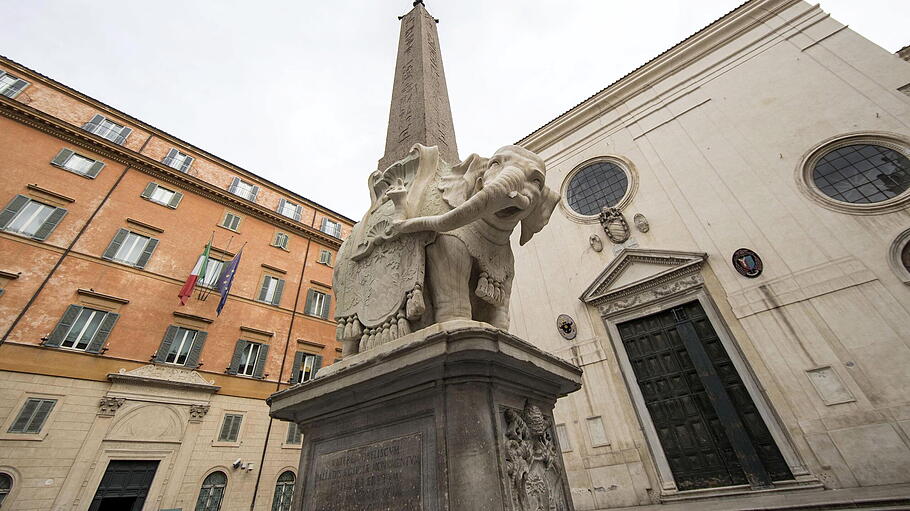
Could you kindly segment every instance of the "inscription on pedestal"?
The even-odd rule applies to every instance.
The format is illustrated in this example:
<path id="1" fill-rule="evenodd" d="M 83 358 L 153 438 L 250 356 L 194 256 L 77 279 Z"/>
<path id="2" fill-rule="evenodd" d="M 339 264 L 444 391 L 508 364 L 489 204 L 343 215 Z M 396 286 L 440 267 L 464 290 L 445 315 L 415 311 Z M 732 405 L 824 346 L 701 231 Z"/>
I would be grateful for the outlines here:
<path id="1" fill-rule="evenodd" d="M 421 454 L 422 434 L 416 434 L 385 440 L 354 448 L 318 455 L 315 464 L 315 483 L 312 502 L 316 511 L 419 511 L 421 507 Z"/>

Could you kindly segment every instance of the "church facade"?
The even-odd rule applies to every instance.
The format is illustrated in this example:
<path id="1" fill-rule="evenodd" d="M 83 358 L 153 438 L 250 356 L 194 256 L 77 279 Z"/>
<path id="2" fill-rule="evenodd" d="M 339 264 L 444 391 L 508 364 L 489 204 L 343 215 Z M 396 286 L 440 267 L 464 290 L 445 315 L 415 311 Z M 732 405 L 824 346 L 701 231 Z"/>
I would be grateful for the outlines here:
<path id="1" fill-rule="evenodd" d="M 555 422 L 578 511 L 764 492 L 794 492 L 910 483 L 910 187 L 910 65 L 839 23 L 816 5 L 794 0 L 749 1 L 519 141 L 547 160 L 547 184 L 563 196 L 546 229 L 516 253 L 516 279 L 511 300 L 511 332 L 584 368 L 584 388 L 557 403 Z"/>

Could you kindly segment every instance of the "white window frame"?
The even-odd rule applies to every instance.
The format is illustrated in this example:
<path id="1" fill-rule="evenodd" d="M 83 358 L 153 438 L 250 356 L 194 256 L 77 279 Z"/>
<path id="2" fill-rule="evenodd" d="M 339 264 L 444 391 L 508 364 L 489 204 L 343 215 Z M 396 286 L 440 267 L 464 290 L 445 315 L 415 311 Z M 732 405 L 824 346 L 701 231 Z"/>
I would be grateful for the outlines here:
<path id="1" fill-rule="evenodd" d="M 129 231 L 126 238 L 117 250 L 117 252 L 113 255 L 112 260 L 121 263 L 136 266 L 143 253 L 151 240 L 151 237 L 147 236 L 131 231 Z M 135 253 L 135 260 L 130 260 L 129 256 Z M 139 246 L 140 241 L 142 243 L 140 248 Z M 129 242 L 132 240 L 131 245 Z M 129 243 L 129 249 L 127 247 Z"/>
<path id="2" fill-rule="evenodd" d="M 155 189 L 149 197 L 150 201 L 167 206 L 169 206 L 171 200 L 175 197 L 178 192 L 174 190 L 169 189 L 159 185 L 157 185 Z M 161 199 L 158 194 L 162 191 L 166 193 L 164 194 L 169 194 L 166 199 Z"/>
<path id="3" fill-rule="evenodd" d="M 212 257 L 210 256 L 206 270 L 206 274 L 202 280 L 197 280 L 197 286 L 201 286 L 210 289 L 216 288 L 219 279 L 226 263 L 226 262 Z M 196 274 L 200 270 L 204 255 L 200 255 L 191 273 Z M 217 272 L 212 272 L 213 264 L 216 269 L 217 267 Z"/>
<path id="4" fill-rule="evenodd" d="M 237 443 L 239 442 L 244 420 L 244 413 L 232 412 L 229 411 L 224 414 L 222 421 L 218 430 L 217 439 L 216 441 L 220 443 Z M 226 438 L 222 436 L 227 421 L 229 417 L 238 421 L 237 423 L 236 432 L 233 438 Z M 231 428 L 228 432 L 229 437 L 234 428 L 232 423 Z"/>
<path id="5" fill-rule="evenodd" d="M 268 286 L 266 290 L 265 296 L 259 296 L 258 301 L 266 303 L 273 304 L 274 299 L 277 291 L 279 281 L 284 280 L 275 276 L 267 274 L 263 276 L 263 281 L 268 280 Z"/>
<path id="6" fill-rule="evenodd" d="M 59 348 L 77 351 L 86 351 L 98 333 L 103 322 L 109 312 L 97 309 L 87 307 L 83 307 L 79 312 L 72 324 L 62 338 Z M 82 317 L 88 312 L 88 316 L 83 324 L 79 328 L 77 335 L 71 340 L 69 339 L 70 335 L 74 330 Z M 87 334 L 90 327 L 92 327 L 91 335 L 84 341 L 84 346 L 79 346 L 83 343 L 79 341 Z M 97 323 L 92 326 L 92 321 L 97 318 Z"/>
<path id="7" fill-rule="evenodd" d="M 238 232 L 239 226 L 241 222 L 242 217 L 232 212 L 226 212 L 220 224 L 220 226 L 233 231 Z M 228 222 L 229 218 L 237 219 L 235 222 Z M 233 223 L 237 224 L 233 226 L 230 225 Z"/>
<path id="8" fill-rule="evenodd" d="M 340 239 L 342 231 L 341 223 L 335 221 L 325 217 L 323 217 L 322 220 L 320 230 L 325 233 Z"/>
<path id="9" fill-rule="evenodd" d="M 166 155 L 162 162 L 166 165 L 181 172 L 187 173 L 195 160 L 195 158 L 174 148 L 173 153 Z M 186 165 L 186 169 L 184 170 L 184 165 Z M 189 163 L 186 162 L 189 158 Z"/>
<path id="10" fill-rule="evenodd" d="M 126 138 L 131 133 L 132 129 L 111 120 L 105 116 L 101 116 L 100 122 L 85 130 L 89 132 L 116 143 L 117 139 L 121 137 L 126 130 L 126 135 L 124 138 L 124 143 Z M 91 121 L 87 124 L 91 126 Z"/>
<path id="11" fill-rule="evenodd" d="M 19 95 L 31 83 L 16 76 L 0 70 L 0 95 L 13 99 Z M 23 85 L 17 89 L 16 89 L 15 85 L 21 81 Z M 14 88 L 14 92 L 10 93 L 7 92 Z"/>
<path id="12" fill-rule="evenodd" d="M 332 257 L 332 252 L 324 249 L 320 249 L 320 253 L 318 263 L 327 265 L 331 265 Z"/>
<path id="13" fill-rule="evenodd" d="M 312 316 L 319 317 L 323 317 L 323 309 L 327 304 L 327 293 L 313 289 L 313 300 L 311 306 L 311 310 L 306 313 Z"/>
<path id="14" fill-rule="evenodd" d="M 240 363 L 237 369 L 237 375 L 254 377 L 255 373 L 255 368 L 262 350 L 261 351 L 262 343 L 248 342 L 241 355 Z"/>
<path id="15" fill-rule="evenodd" d="M 278 213 L 282 215 L 292 219 L 299 220 L 297 213 L 299 209 L 299 205 L 285 199 L 280 203 Z"/>
<path id="16" fill-rule="evenodd" d="M 15 434 L 20 434 L 35 435 L 40 434 L 48 422 L 51 415 L 56 407 L 58 400 L 39 397 L 28 397 L 21 405 L 18 410 L 8 428 L 6 433 Z M 39 402 L 32 411 L 25 425 L 21 431 L 12 429 L 19 422 L 25 412 L 27 406 L 34 401 Z M 50 406 L 41 422 L 37 425 L 37 429 L 32 432 L 33 423 L 37 414 L 39 409 L 44 403 L 50 403 Z"/>
<path id="17" fill-rule="evenodd" d="M 28 199 L 30 200 L 12 219 L 4 230 L 11 233 L 29 237 L 34 237 L 37 233 L 57 208 L 56 207 L 33 199 Z M 26 211 L 32 204 L 36 204 L 42 207 L 32 211 L 28 214 L 29 218 L 25 221 L 19 229 L 14 229 L 13 225 L 17 223 L 22 217 L 26 216 Z M 42 212 L 48 213 L 43 217 L 39 223 L 33 224 Z M 32 230 L 24 229 L 30 226 L 35 228 Z"/>
<path id="18" fill-rule="evenodd" d="M 258 188 L 256 184 L 236 177 L 236 182 L 232 186 L 230 191 L 235 195 L 251 201 L 255 201 L 256 197 L 253 193 Z"/>
<path id="19" fill-rule="evenodd" d="M 64 169 L 83 176 L 87 176 L 92 166 L 99 161 L 74 152 L 60 165 Z M 77 159 L 82 163 L 85 168 L 81 168 L 71 165 L 72 162 Z"/>
<path id="20" fill-rule="evenodd" d="M 283 232 L 276 232 L 275 237 L 273 241 L 273 246 L 287 250 L 288 249 L 289 239 L 290 239 L 289 235 Z"/>
<path id="21" fill-rule="evenodd" d="M 310 380 L 315 377 L 316 368 L 314 368 L 317 355 L 308 353 L 304 355 L 299 368 L 297 378 L 297 383 L 302 383 Z"/>
<path id="22" fill-rule="evenodd" d="M 185 366 L 191 352 L 196 341 L 199 331 L 195 329 L 191 329 L 183 327 L 178 327 L 177 333 L 165 355 L 164 362 L 169 364 Z M 184 358 L 182 362 L 179 361 L 182 352 Z M 169 360 L 173 354 L 173 360 Z"/>

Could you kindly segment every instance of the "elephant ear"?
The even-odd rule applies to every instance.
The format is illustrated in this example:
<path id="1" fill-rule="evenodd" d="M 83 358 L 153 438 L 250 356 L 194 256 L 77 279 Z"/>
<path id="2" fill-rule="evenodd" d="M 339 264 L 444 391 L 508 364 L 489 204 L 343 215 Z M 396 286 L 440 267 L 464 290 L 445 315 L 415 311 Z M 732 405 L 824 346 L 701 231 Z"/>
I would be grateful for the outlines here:
<path id="1" fill-rule="evenodd" d="M 522 246 L 528 242 L 532 236 L 541 230 L 548 222 L 553 211 L 560 199 L 560 195 L 556 192 L 547 187 L 544 187 L 540 198 L 528 216 L 521 221 L 521 228 L 520 245 Z"/>
<path id="2" fill-rule="evenodd" d="M 488 159 L 472 153 L 462 162 L 452 167 L 450 172 L 442 176 L 438 187 L 446 203 L 453 208 L 458 207 L 469 197 L 478 192 L 483 186 L 482 182 L 483 174 L 487 166 Z"/>

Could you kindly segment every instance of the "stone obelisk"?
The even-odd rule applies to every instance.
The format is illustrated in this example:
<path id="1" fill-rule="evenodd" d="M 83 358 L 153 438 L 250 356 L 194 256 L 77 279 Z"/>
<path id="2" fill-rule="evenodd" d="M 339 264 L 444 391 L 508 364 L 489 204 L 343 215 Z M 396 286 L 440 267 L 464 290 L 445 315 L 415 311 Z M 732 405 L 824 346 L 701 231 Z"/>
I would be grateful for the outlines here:
<path id="1" fill-rule="evenodd" d="M 436 25 L 438 21 L 429 14 L 422 1 L 418 0 L 411 11 L 401 17 L 400 34 L 384 156 L 379 160 L 378 169 L 382 170 L 407 155 L 410 148 L 417 142 L 427 146 L 437 146 L 443 160 L 452 164 L 459 162 L 455 135 Z"/>

